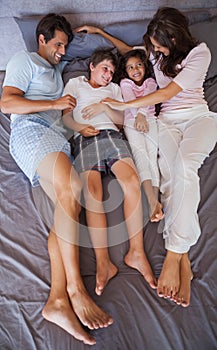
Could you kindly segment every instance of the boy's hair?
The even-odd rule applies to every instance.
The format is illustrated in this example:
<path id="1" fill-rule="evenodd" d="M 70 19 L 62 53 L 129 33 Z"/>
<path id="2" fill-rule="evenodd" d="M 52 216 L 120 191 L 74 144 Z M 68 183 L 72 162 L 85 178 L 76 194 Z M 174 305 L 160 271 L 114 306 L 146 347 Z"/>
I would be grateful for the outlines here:
<path id="1" fill-rule="evenodd" d="M 151 63 L 148 59 L 145 50 L 141 49 L 135 49 L 128 51 L 126 54 L 121 57 L 119 67 L 118 69 L 119 81 L 124 78 L 128 78 L 129 77 L 127 72 L 126 69 L 126 65 L 129 58 L 136 57 L 142 61 L 144 65 L 145 69 L 145 73 L 144 80 L 150 77 L 153 77 L 153 68 Z"/>
<path id="2" fill-rule="evenodd" d="M 46 43 L 52 39 L 55 35 L 55 31 L 58 30 L 64 32 L 68 37 L 68 43 L 72 41 L 73 37 L 74 36 L 72 31 L 71 24 L 67 21 L 65 17 L 54 13 L 49 13 L 49 14 L 43 17 L 38 24 L 36 30 L 36 39 L 38 43 L 39 35 L 43 33 Z"/>
<path id="3" fill-rule="evenodd" d="M 117 59 L 115 55 L 110 49 L 104 48 L 97 48 L 92 54 L 90 58 L 90 63 L 92 63 L 94 67 L 101 62 L 105 60 L 107 60 L 111 62 L 115 69 L 116 71 L 117 63 Z"/>

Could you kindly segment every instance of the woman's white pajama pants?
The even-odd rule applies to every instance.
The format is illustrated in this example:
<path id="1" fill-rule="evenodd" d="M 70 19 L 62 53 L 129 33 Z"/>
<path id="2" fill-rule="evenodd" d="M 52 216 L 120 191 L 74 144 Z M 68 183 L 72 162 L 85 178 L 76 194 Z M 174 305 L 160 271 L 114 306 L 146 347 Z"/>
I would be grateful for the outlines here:
<path id="1" fill-rule="evenodd" d="M 187 253 L 191 246 L 197 242 L 201 232 L 197 211 L 200 198 L 200 189 L 198 171 L 205 159 L 215 146 L 217 139 L 217 124 L 214 117 L 214 113 L 210 112 L 206 105 L 200 105 L 190 109 L 183 109 L 162 113 L 158 120 L 159 144 L 159 164 L 161 180 L 160 187 L 161 199 L 165 212 L 165 224 L 163 233 L 166 249 L 178 253 Z"/>

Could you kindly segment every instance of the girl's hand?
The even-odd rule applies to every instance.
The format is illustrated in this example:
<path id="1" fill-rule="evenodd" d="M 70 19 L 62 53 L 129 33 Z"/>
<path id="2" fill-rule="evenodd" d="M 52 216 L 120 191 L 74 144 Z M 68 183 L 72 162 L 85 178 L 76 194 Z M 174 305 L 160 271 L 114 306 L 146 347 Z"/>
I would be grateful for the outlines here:
<path id="1" fill-rule="evenodd" d="M 106 106 L 101 103 L 95 103 L 85 107 L 82 111 L 81 110 L 83 119 L 89 119 L 89 120 L 93 118 L 97 115 L 105 111 Z"/>
<path id="2" fill-rule="evenodd" d="M 134 126 L 136 130 L 147 133 L 149 131 L 149 127 L 148 123 L 146 119 L 146 116 L 140 113 L 138 113 L 136 119 L 135 117 L 135 121 Z"/>
<path id="3" fill-rule="evenodd" d="M 99 130 L 95 129 L 93 126 L 89 125 L 86 126 L 82 129 L 79 131 L 82 136 L 86 137 L 90 137 L 95 136 L 99 134 Z"/>
<path id="4" fill-rule="evenodd" d="M 101 102 L 107 104 L 110 108 L 115 109 L 120 111 L 124 111 L 125 109 L 129 108 L 125 102 L 123 102 L 109 98 L 106 98 L 101 101 Z"/>

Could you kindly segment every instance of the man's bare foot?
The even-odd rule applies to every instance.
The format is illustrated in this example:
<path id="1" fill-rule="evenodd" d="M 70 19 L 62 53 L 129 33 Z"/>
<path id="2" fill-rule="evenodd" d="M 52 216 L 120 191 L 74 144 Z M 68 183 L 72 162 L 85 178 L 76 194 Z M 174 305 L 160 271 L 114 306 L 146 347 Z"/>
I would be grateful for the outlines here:
<path id="1" fill-rule="evenodd" d="M 153 222 L 158 222 L 164 218 L 163 208 L 161 203 L 157 201 L 157 203 L 155 202 L 153 206 L 151 204 L 150 207 L 150 213 L 151 213 L 150 217 L 150 221 Z"/>
<path id="2" fill-rule="evenodd" d="M 109 261 L 102 260 L 104 261 L 100 261 L 97 265 L 96 282 L 96 286 L 95 290 L 96 294 L 100 296 L 102 294 L 105 287 L 109 281 L 111 279 L 117 274 L 118 270 L 116 266 L 112 263 L 110 259 L 107 260 Z"/>
<path id="3" fill-rule="evenodd" d="M 189 306 L 190 302 L 191 282 L 193 278 L 193 274 L 191 268 L 189 259 L 187 254 L 183 254 L 180 265 L 180 288 L 178 292 L 174 298 L 173 299 L 177 304 L 182 306 L 185 307 Z"/>
<path id="4" fill-rule="evenodd" d="M 125 262 L 128 266 L 137 270 L 142 274 L 145 279 L 149 284 L 151 288 L 156 289 L 157 287 L 157 282 L 150 265 L 144 252 L 144 251 L 139 252 L 131 249 L 127 254 L 124 259 Z"/>
<path id="5" fill-rule="evenodd" d="M 73 287 L 73 290 L 67 289 L 71 303 L 73 307 L 75 313 L 80 320 L 82 324 L 86 326 L 90 329 L 96 329 L 100 328 L 107 327 L 113 323 L 113 319 L 106 313 L 96 305 L 87 292 L 83 284 L 80 283 Z"/>
<path id="6" fill-rule="evenodd" d="M 83 329 L 72 308 L 70 304 L 68 299 L 68 295 L 65 297 L 53 300 L 49 297 L 47 302 L 42 311 L 42 315 L 46 320 L 56 324 L 57 325 L 62 328 L 78 340 L 82 341 L 86 344 L 93 345 L 96 343 L 95 339 Z"/>
<path id="7" fill-rule="evenodd" d="M 173 299 L 178 292 L 180 287 L 180 264 L 182 256 L 182 254 L 175 253 L 170 251 L 167 251 L 167 253 L 163 266 L 160 276 L 158 280 L 157 292 L 158 296 L 162 297 L 167 298 Z"/>

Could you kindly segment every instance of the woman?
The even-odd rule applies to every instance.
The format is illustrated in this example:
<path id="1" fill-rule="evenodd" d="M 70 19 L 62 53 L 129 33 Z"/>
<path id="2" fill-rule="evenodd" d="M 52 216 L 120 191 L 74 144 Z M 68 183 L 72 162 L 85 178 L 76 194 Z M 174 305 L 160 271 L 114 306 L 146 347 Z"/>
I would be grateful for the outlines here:
<path id="1" fill-rule="evenodd" d="M 200 194 L 198 170 L 215 145 L 217 138 L 216 123 L 212 114 L 209 110 L 203 95 L 203 84 L 211 58 L 210 51 L 205 43 L 199 43 L 191 36 L 188 26 L 188 20 L 181 12 L 174 8 L 163 7 L 158 10 L 149 24 L 144 39 L 146 49 L 150 56 L 159 88 L 156 92 L 124 103 L 107 99 L 105 102 L 115 109 L 122 110 L 162 103 L 158 121 L 159 133 L 159 164 L 161 175 L 161 184 L 160 189 L 162 196 L 161 200 L 165 211 L 165 223 L 164 232 L 166 255 L 158 282 L 157 292 L 159 296 L 170 299 L 184 307 L 188 306 L 190 302 L 190 287 L 192 275 L 188 253 L 190 247 L 196 243 L 201 233 L 198 219 L 197 210 L 200 199 Z M 123 54 L 132 48 L 119 40 L 110 36 L 97 27 L 96 32 L 111 40 Z M 85 26 L 77 29 L 94 33 L 94 27 Z"/>

